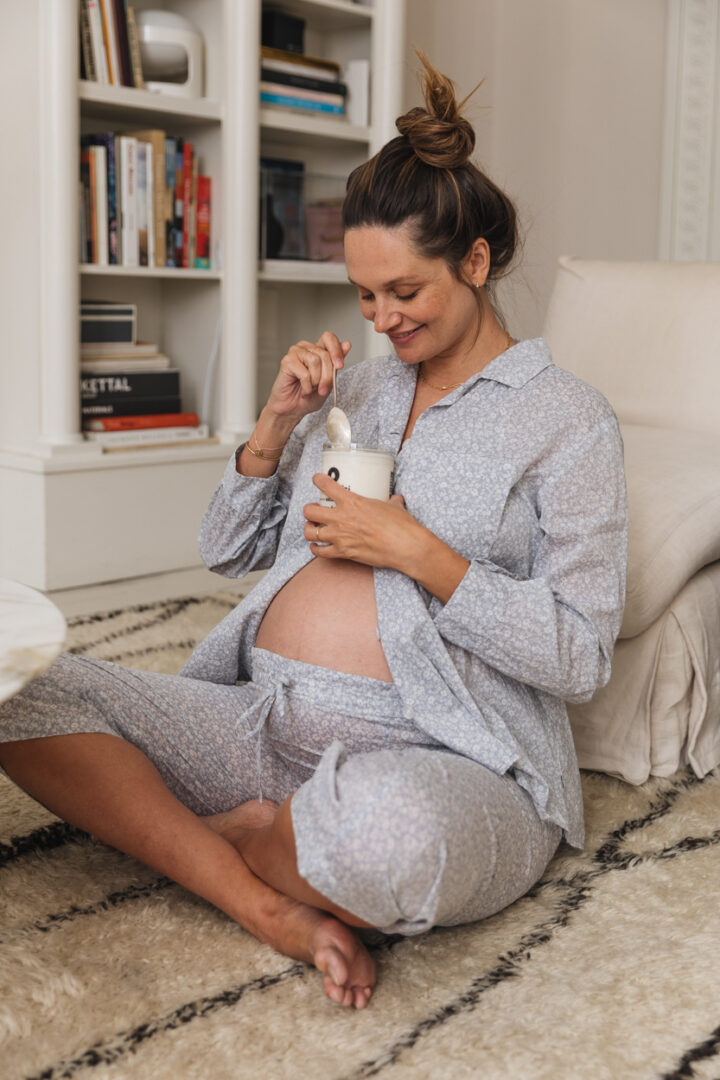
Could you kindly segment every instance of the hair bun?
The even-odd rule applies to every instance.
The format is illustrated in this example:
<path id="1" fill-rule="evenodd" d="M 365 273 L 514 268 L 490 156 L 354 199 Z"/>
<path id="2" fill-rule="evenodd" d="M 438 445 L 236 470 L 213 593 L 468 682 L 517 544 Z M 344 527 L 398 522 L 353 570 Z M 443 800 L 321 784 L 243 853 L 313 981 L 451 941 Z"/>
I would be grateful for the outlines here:
<path id="1" fill-rule="evenodd" d="M 452 81 L 433 67 L 421 51 L 416 50 L 424 68 L 423 77 L 423 92 L 426 108 L 414 107 L 396 121 L 398 132 L 407 138 L 417 157 L 428 165 L 443 168 L 452 168 L 464 165 L 469 159 L 475 147 L 475 135 L 472 125 L 461 115 Z"/>

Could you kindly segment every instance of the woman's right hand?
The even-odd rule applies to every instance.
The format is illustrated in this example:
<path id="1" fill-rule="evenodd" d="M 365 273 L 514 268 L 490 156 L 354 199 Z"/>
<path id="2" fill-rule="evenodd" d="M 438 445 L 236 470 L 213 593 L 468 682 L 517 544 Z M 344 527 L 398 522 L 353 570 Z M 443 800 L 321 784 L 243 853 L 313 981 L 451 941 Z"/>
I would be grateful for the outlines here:
<path id="1" fill-rule="evenodd" d="M 341 341 L 332 331 L 325 331 L 316 343 L 301 341 L 292 346 L 282 360 L 266 406 L 275 416 L 293 418 L 296 423 L 305 416 L 320 409 L 333 387 L 333 369 L 342 369 L 344 361 L 352 346 L 348 340 Z"/>

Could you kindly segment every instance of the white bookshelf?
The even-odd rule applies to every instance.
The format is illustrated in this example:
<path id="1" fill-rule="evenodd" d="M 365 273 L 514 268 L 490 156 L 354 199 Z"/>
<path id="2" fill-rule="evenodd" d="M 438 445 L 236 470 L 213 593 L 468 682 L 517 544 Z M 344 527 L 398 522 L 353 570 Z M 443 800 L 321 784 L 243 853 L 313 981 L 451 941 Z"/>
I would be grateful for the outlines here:
<path id="1" fill-rule="evenodd" d="M 200 518 L 232 447 L 248 435 L 281 356 L 293 341 L 334 325 L 364 350 L 368 337 L 343 265 L 268 261 L 258 266 L 259 155 L 294 157 L 313 170 L 342 178 L 393 134 L 394 118 L 400 113 L 404 0 L 283 0 L 283 8 L 306 19 L 306 52 L 341 61 L 364 56 L 372 61 L 370 126 L 357 128 L 343 120 L 308 117 L 280 109 L 259 107 L 257 81 L 262 0 L 137 0 L 136 7 L 164 6 L 188 17 L 205 37 L 206 96 L 194 99 L 79 81 L 77 0 L 25 0 L 10 6 L 0 41 L 0 58 L 22 106 L 11 119 L 15 167 L 3 177 L 3 199 L 16 210 L 0 260 L 3 289 L 12 296 L 3 325 L 3 349 L 11 361 L 0 366 L 0 575 L 49 591 L 189 569 L 199 564 L 196 541 Z M 78 145 L 81 132 L 155 127 L 192 140 L 213 183 L 211 271 L 78 264 Z M 80 434 L 78 311 L 81 296 L 138 303 L 140 339 L 156 341 L 180 369 L 184 408 L 201 412 L 212 345 L 219 323 L 223 329 L 207 419 L 217 443 L 105 453 Z"/>

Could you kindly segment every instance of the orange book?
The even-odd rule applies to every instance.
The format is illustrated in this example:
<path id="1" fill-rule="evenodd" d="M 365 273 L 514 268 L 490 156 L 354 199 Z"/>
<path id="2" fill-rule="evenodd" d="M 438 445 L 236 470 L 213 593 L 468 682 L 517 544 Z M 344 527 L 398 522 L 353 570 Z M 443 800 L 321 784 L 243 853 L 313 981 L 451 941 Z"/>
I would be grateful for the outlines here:
<path id="1" fill-rule="evenodd" d="M 84 429 L 92 431 L 114 431 L 139 430 L 151 428 L 174 427 L 184 426 L 191 427 L 198 427 L 200 422 L 198 415 L 193 412 L 174 413 L 151 415 L 147 414 L 135 416 L 119 416 L 97 417 L 84 421 Z"/>

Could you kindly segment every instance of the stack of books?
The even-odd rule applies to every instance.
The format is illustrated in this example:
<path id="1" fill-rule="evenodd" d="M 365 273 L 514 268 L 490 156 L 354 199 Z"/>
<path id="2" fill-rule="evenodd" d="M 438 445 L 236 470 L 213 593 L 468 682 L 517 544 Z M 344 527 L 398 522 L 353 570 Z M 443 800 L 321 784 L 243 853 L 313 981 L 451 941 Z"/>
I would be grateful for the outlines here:
<path id="1" fill-rule="evenodd" d="M 83 136 L 81 140 L 80 167 L 80 262 L 99 266 L 211 268 L 210 248 L 211 228 L 211 178 L 199 173 L 199 162 L 193 143 L 185 139 L 169 136 L 162 130 L 152 129 L 125 133 L 106 132 Z"/>
<path id="2" fill-rule="evenodd" d="M 280 107 L 317 115 L 344 117 L 348 85 L 340 81 L 340 64 L 335 62 L 308 56 L 304 54 L 263 45 L 261 46 L 260 97 L 261 104 Z"/>
<path id="3" fill-rule="evenodd" d="M 200 423 L 197 413 L 182 410 L 179 371 L 154 343 L 143 343 L 136 340 L 137 311 L 134 305 L 102 301 L 83 301 L 81 305 L 81 413 L 85 438 L 102 444 L 103 449 L 174 445 L 209 440 L 208 425 Z"/>
<path id="4" fill-rule="evenodd" d="M 143 88 L 144 84 L 138 36 L 133 5 L 128 5 L 127 0 L 80 0 L 81 78 L 103 84 Z"/>

